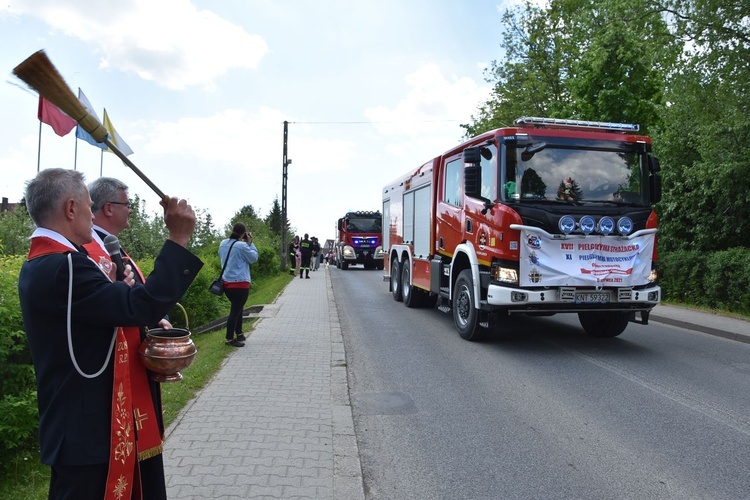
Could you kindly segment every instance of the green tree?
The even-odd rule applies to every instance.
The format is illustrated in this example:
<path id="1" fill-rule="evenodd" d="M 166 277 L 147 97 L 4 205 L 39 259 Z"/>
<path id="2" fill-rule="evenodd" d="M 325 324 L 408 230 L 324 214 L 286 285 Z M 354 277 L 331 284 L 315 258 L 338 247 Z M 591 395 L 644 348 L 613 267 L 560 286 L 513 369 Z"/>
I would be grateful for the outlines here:
<path id="1" fill-rule="evenodd" d="M 35 226 L 31 220 L 26 210 L 25 201 L 21 200 L 13 209 L 0 213 L 0 255 L 27 255 L 30 246 L 29 237 L 34 230 Z"/>
<path id="2" fill-rule="evenodd" d="M 254 238 L 254 242 L 256 246 L 263 244 L 272 246 L 276 240 L 270 228 L 263 219 L 262 220 L 252 205 L 246 205 L 236 212 L 226 227 L 226 236 L 230 234 L 233 226 L 236 222 L 240 222 L 244 223 L 248 231 L 252 233 Z"/>
<path id="3" fill-rule="evenodd" d="M 472 123 L 463 125 L 468 137 L 490 129 L 509 124 L 518 117 L 531 115 L 551 117 L 640 123 L 645 130 L 658 122 L 658 110 L 661 103 L 665 78 L 679 52 L 679 48 L 660 12 L 644 0 L 552 0 L 546 8 L 536 7 L 527 1 L 524 5 L 506 10 L 503 16 L 504 33 L 501 45 L 506 54 L 502 62 L 493 61 L 486 75 L 487 81 L 494 85 L 490 100 L 480 105 L 478 116 L 472 116 Z"/>
<path id="4" fill-rule="evenodd" d="M 162 215 L 146 213 L 146 202 L 137 195 L 132 198 L 133 209 L 129 219 L 129 227 L 118 236 L 122 245 L 136 261 L 146 258 L 155 258 L 158 254 L 168 236 Z"/>
<path id="5" fill-rule="evenodd" d="M 664 250 L 687 250 L 714 251 L 737 247 L 750 247 L 750 100 L 750 25 L 746 22 L 750 15 L 750 4 L 739 0 L 719 1 L 709 0 L 672 0 L 663 5 L 674 21 L 675 35 L 687 44 L 680 71 L 674 72 L 669 82 L 667 94 L 668 105 L 663 112 L 663 124 L 654 135 L 656 149 L 662 161 L 664 197 L 659 206 L 661 218 L 660 244 Z"/>
<path id="6" fill-rule="evenodd" d="M 271 209 L 265 219 L 265 222 L 268 226 L 272 233 L 281 237 L 283 223 L 282 222 L 282 218 L 281 207 L 279 203 L 278 198 L 275 198 Z M 288 229 L 288 223 L 287 225 L 287 231 Z"/>
<path id="7" fill-rule="evenodd" d="M 145 258 L 156 258 L 168 236 L 168 231 L 163 220 L 161 205 L 158 209 L 158 212 L 148 213 L 146 209 L 146 202 L 137 195 L 132 198 L 133 210 L 129 218 L 129 227 L 118 236 L 124 248 L 137 260 Z M 218 232 L 213 226 L 213 219 L 207 211 L 193 206 L 196 216 L 196 224 L 188 246 L 192 249 L 202 248 L 214 242 L 220 236 Z"/>
<path id="8" fill-rule="evenodd" d="M 196 224 L 195 229 L 190 241 L 191 248 L 203 248 L 220 238 L 220 233 L 213 227 L 213 219 L 210 213 L 206 210 L 196 209 Z"/>
<path id="9" fill-rule="evenodd" d="M 460 125 L 466 130 L 466 136 L 473 136 L 498 127 L 510 125 L 517 118 L 530 115 L 554 117 L 561 114 L 568 96 L 564 87 L 566 75 L 562 59 L 564 42 L 560 28 L 546 10 L 527 2 L 522 5 L 507 9 L 501 18 L 504 29 L 501 45 L 506 55 L 501 62 L 493 61 L 485 72 L 485 80 L 493 85 L 493 90 L 489 100 L 480 105 L 477 116 L 472 116 L 472 123 Z"/>
<path id="10" fill-rule="evenodd" d="M 670 32 L 661 12 L 650 6 L 649 0 L 624 1 L 620 0 L 560 0 L 551 4 L 553 15 L 560 20 L 565 20 L 565 29 L 569 34 L 565 57 L 569 70 L 566 84 L 571 98 L 566 110 L 570 116 L 590 120 L 637 123 L 641 125 L 641 131 L 645 132 L 658 123 L 666 77 L 676 61 L 681 47 Z"/>

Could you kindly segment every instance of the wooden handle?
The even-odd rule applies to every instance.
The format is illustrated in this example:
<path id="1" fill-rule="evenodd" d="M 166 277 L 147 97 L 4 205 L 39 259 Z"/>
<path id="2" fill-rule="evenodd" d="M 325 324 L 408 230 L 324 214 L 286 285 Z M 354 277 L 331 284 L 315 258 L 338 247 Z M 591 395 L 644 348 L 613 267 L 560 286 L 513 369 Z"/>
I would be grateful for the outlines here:
<path id="1" fill-rule="evenodd" d="M 109 138 L 108 132 L 95 116 L 91 114 L 74 94 L 43 50 L 39 50 L 33 54 L 13 69 L 14 74 L 34 89 L 43 97 L 59 108 L 74 120 L 99 143 L 104 143 L 153 190 L 166 203 L 170 201 L 168 197 L 129 160 Z"/>

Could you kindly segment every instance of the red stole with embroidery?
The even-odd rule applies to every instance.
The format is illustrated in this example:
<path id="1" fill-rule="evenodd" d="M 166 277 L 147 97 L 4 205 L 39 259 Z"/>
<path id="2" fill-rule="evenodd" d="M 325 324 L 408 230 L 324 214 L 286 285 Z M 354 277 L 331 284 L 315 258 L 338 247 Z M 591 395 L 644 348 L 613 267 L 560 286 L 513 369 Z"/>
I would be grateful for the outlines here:
<path id="1" fill-rule="evenodd" d="M 122 327 L 126 340 L 126 355 L 129 365 L 130 381 L 132 389 L 132 407 L 135 429 L 137 457 L 139 461 L 147 459 L 162 453 L 163 449 L 162 437 L 158 423 L 158 418 L 150 390 L 147 371 L 140 359 L 138 352 L 141 341 L 139 327 Z M 95 240 L 84 246 L 94 260 L 99 263 L 103 270 L 111 269 L 112 264 L 108 253 Z M 127 258 L 129 264 L 138 274 L 143 284 L 145 280 L 141 272 L 132 260 Z"/>
<path id="2" fill-rule="evenodd" d="M 117 328 L 114 357 L 114 377 L 112 401 L 109 468 L 105 496 L 105 500 L 118 500 L 134 498 L 141 498 L 140 487 L 134 492 L 134 485 L 136 466 L 136 450 L 131 380 L 130 374 L 128 342 L 123 328 Z M 48 237 L 33 237 L 31 243 L 31 247 L 27 258 L 28 260 L 55 253 L 69 253 L 73 249 Z"/>

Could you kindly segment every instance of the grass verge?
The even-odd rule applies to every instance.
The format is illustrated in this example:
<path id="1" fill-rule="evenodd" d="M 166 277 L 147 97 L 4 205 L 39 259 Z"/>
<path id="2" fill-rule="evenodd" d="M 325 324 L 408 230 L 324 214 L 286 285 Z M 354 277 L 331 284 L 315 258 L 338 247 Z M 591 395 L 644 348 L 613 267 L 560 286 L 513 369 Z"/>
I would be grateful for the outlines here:
<path id="1" fill-rule="evenodd" d="M 195 360 L 191 366 L 182 373 L 184 379 L 179 382 L 162 384 L 162 397 L 165 423 L 167 427 L 172 423 L 179 413 L 211 379 L 221 366 L 226 356 L 236 348 L 224 345 L 224 329 L 220 328 L 209 332 L 191 335 L 197 349 Z M 0 498 L 7 500 L 43 500 L 47 498 L 50 473 L 50 468 L 40 462 L 39 452 L 35 443 L 33 448 L 16 454 L 9 464 L 4 464 L 0 481 Z M 255 281 L 246 306 L 272 303 L 293 277 L 287 273 L 281 273 L 275 276 Z M 245 322 L 244 331 L 251 330 L 255 320 Z M 226 301 L 226 313 L 230 306 Z M 168 440 L 165 446 L 169 446 Z"/>

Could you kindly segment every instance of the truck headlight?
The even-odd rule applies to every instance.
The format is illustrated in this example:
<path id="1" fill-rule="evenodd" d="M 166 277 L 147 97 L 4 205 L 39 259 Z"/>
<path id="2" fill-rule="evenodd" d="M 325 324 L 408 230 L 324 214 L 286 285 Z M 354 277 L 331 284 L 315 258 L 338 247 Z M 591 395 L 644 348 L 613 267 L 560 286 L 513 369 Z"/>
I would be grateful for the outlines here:
<path id="1" fill-rule="evenodd" d="M 516 269 L 498 266 L 493 266 L 493 280 L 495 281 L 512 284 L 518 284 L 518 273 Z"/>

